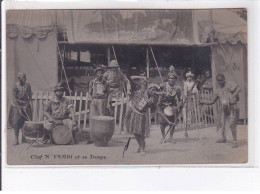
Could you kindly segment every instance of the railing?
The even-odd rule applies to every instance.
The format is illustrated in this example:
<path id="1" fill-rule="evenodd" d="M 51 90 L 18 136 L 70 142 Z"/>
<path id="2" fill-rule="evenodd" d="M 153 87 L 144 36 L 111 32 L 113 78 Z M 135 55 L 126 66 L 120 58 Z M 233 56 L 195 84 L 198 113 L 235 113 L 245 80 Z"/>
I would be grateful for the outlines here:
<path id="1" fill-rule="evenodd" d="M 193 101 L 192 120 L 191 128 L 199 128 L 208 127 L 216 125 L 217 121 L 217 110 L 218 104 L 212 105 L 202 105 L 204 106 L 199 105 L 199 99 L 204 99 L 209 100 L 213 97 L 212 92 L 201 92 L 198 97 L 193 96 L 189 99 Z M 72 96 L 65 96 L 73 102 L 75 114 L 76 114 L 76 118 L 78 122 L 78 127 L 82 129 L 86 129 L 89 118 L 90 106 L 89 94 L 81 92 L 77 93 L 77 92 Z M 36 91 L 32 97 L 33 99 L 32 105 L 33 115 L 33 121 L 44 121 L 43 111 L 45 106 L 47 105 L 47 101 L 53 98 L 53 92 Z M 122 131 L 124 122 L 124 116 L 127 110 L 129 100 L 123 95 L 116 97 L 112 104 L 114 111 L 113 115 L 116 126 L 118 126 L 120 131 Z M 182 130 L 186 127 L 185 120 L 185 110 L 184 108 L 178 119 L 176 130 Z M 153 112 L 149 112 L 150 124 L 157 124 L 157 119 L 156 110 Z M 151 118 L 154 122 L 152 123 Z"/>

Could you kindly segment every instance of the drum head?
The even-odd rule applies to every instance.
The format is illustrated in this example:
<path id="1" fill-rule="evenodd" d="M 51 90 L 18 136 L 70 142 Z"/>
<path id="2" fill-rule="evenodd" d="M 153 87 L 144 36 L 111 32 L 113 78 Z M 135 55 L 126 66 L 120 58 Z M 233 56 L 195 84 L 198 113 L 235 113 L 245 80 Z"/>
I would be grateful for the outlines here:
<path id="1" fill-rule="evenodd" d="M 164 110 L 164 114 L 167 116 L 173 116 L 174 114 L 173 108 L 169 106 L 167 106 Z"/>
<path id="2" fill-rule="evenodd" d="M 52 134 L 52 138 L 55 144 L 61 145 L 65 145 L 70 143 L 72 136 L 72 130 L 71 130 L 67 127 L 63 125 L 58 125 L 60 126 L 57 126 L 53 129 Z"/>

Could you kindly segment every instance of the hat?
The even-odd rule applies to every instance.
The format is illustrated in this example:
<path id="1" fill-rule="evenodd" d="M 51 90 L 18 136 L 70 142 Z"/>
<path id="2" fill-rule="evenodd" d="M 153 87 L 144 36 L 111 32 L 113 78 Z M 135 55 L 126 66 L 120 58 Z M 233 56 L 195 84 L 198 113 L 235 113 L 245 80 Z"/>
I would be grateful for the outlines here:
<path id="1" fill-rule="evenodd" d="M 151 89 L 156 89 L 154 90 L 159 89 L 160 89 L 160 86 L 156 84 L 152 83 L 150 84 L 149 84 L 148 88 Z"/>
<path id="2" fill-rule="evenodd" d="M 54 92 L 62 90 L 64 90 L 64 87 L 62 83 L 58 83 L 54 88 Z"/>
<path id="3" fill-rule="evenodd" d="M 18 72 L 18 77 L 17 75 L 18 78 L 23 77 L 25 76 L 26 78 L 26 74 L 21 72 Z"/>
<path id="4" fill-rule="evenodd" d="M 225 80 L 225 77 L 223 73 L 218 73 L 216 77 L 217 80 Z"/>
<path id="5" fill-rule="evenodd" d="M 173 79 L 178 77 L 176 73 L 174 72 L 169 72 L 168 75 L 168 79 Z"/>
<path id="6" fill-rule="evenodd" d="M 112 60 L 109 65 L 108 67 L 111 68 L 119 67 L 118 62 L 116 60 Z"/>
<path id="7" fill-rule="evenodd" d="M 175 68 L 172 64 L 169 68 L 170 71 L 174 71 L 175 73 Z"/>
<path id="8" fill-rule="evenodd" d="M 170 107 L 172 106 L 167 106 L 164 110 L 164 114 L 167 116 L 173 116 L 174 114 L 174 108 Z"/>
<path id="9" fill-rule="evenodd" d="M 194 77 L 194 74 L 190 71 L 189 70 L 186 74 L 187 79 L 189 77 Z"/>
<path id="10" fill-rule="evenodd" d="M 94 71 L 95 74 L 99 71 L 105 72 L 103 71 L 105 70 L 101 67 L 97 67 Z"/>

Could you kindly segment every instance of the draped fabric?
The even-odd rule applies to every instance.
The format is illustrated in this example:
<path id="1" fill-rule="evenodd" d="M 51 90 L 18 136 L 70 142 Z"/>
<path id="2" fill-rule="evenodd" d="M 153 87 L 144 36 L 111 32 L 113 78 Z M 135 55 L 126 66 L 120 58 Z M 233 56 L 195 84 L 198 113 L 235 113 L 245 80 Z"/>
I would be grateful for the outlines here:
<path id="1" fill-rule="evenodd" d="M 246 47 L 240 43 L 235 45 L 229 44 L 222 44 L 218 46 L 214 46 L 212 50 L 212 59 L 213 59 L 212 63 L 214 71 L 213 74 L 219 73 L 220 72 L 224 74 L 227 80 L 234 82 L 235 82 L 240 85 L 241 91 L 239 95 L 239 100 L 238 104 L 240 109 L 240 118 L 247 118 L 247 64 Z M 213 83 L 216 89 L 218 87 L 215 76 L 214 78 L 213 76 Z"/>
<path id="2" fill-rule="evenodd" d="M 7 90 L 8 100 L 12 95 L 12 88 L 17 81 L 17 76 L 18 72 L 24 72 L 27 76 L 27 80 L 31 85 L 33 91 L 38 90 L 46 91 L 52 89 L 57 82 L 58 67 L 57 66 L 57 56 L 56 35 L 52 34 L 43 39 L 39 39 L 33 36 L 29 38 L 24 38 L 20 36 L 11 39 L 7 38 L 6 46 L 7 45 L 6 51 L 7 59 L 6 63 L 7 69 Z"/>
<path id="3" fill-rule="evenodd" d="M 234 13 L 226 9 L 215 9 L 211 10 L 196 10 L 193 15 L 197 24 L 199 37 L 201 43 L 205 42 L 208 36 L 208 35 L 211 31 L 215 31 L 215 35 L 218 40 L 219 41 L 223 44 L 228 42 L 234 45 L 238 43 L 239 41 L 243 43 L 243 44 L 247 44 L 247 22 L 240 17 Z"/>
<path id="4" fill-rule="evenodd" d="M 19 32 L 23 38 L 29 38 L 34 35 L 39 39 L 44 38 L 53 32 L 57 26 L 57 31 L 68 35 L 68 39 L 69 43 L 91 43 L 114 44 L 118 43 L 123 44 L 155 44 L 188 45 L 205 43 L 209 33 L 214 30 L 218 39 L 223 44 L 227 42 L 233 44 L 237 44 L 240 40 L 243 44 L 247 44 L 247 22 L 234 13 L 226 9 L 215 9 L 211 10 L 11 10 L 7 11 L 7 36 L 10 38 L 18 37 Z"/>
<path id="5" fill-rule="evenodd" d="M 7 56 L 7 93 L 8 97 L 11 97 L 12 88 L 17 80 L 17 73 L 21 71 L 27 74 L 27 80 L 31 85 L 33 91 L 38 90 L 42 90 L 44 91 L 52 89 L 57 81 L 57 74 L 58 69 L 57 64 L 57 38 L 55 30 L 55 25 L 56 21 L 61 21 L 62 20 L 56 19 L 57 11 L 53 10 L 8 10 L 6 18 L 7 26 L 6 30 L 7 38 L 6 42 Z M 58 22 L 58 26 L 62 26 L 60 22 Z"/>
<path id="6" fill-rule="evenodd" d="M 118 44 L 116 43 L 125 44 L 165 44 L 194 44 L 193 31 L 192 14 L 192 10 L 71 10 L 67 12 L 67 24 L 68 41 L 71 43 L 101 43 Z"/>

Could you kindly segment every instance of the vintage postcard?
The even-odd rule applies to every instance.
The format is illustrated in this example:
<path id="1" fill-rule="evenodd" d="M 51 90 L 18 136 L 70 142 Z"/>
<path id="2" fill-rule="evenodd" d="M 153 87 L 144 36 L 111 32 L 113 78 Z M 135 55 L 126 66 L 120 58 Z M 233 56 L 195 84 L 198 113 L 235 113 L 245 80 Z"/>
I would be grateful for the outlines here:
<path id="1" fill-rule="evenodd" d="M 6 44 L 7 114 L 6 127 L 7 165 L 165 165 L 188 164 L 242 164 L 248 162 L 248 105 L 247 18 L 247 9 L 221 9 L 134 9 L 28 10 L 6 10 Z"/>

